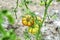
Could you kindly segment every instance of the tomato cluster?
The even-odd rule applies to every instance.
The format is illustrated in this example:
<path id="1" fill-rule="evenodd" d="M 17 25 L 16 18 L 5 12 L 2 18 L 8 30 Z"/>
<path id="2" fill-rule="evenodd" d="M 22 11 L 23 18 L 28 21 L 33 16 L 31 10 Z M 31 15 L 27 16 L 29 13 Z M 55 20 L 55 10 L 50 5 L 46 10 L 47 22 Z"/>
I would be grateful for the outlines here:
<path id="1" fill-rule="evenodd" d="M 22 24 L 26 26 L 28 26 L 28 32 L 32 34 L 36 34 L 37 33 L 39 29 L 39 25 L 35 23 L 36 17 L 38 21 L 41 22 L 42 22 L 42 19 L 38 16 L 33 18 L 31 15 L 24 15 L 22 18 Z"/>

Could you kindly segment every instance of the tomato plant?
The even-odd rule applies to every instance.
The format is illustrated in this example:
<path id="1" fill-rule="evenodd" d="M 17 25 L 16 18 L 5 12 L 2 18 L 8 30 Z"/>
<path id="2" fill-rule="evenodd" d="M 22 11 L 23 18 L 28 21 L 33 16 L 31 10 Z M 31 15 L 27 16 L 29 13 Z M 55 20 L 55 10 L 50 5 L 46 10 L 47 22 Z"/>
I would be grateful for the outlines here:
<path id="1" fill-rule="evenodd" d="M 28 32 L 27 32 L 27 35 L 29 33 L 33 34 L 34 35 L 36 36 L 36 40 L 42 40 L 42 34 L 41 34 L 40 30 L 46 18 L 47 15 L 47 10 L 48 10 L 48 8 L 51 4 L 53 0 L 43 0 L 40 3 L 45 6 L 45 12 L 44 12 L 44 15 L 43 18 L 38 17 L 36 14 L 29 9 L 29 7 L 27 5 L 29 5 L 27 4 L 27 0 L 21 0 L 22 1 L 22 4 L 25 4 L 23 5 L 26 8 L 24 12 L 26 13 L 24 15 L 26 14 L 29 14 L 29 18 L 28 15 L 27 15 L 27 17 L 22 17 L 22 22 L 23 24 L 28 26 L 28 23 L 27 20 L 29 20 L 31 23 L 29 23 L 29 25 L 31 25 L 31 26 L 28 27 Z M 33 20 L 30 17 L 35 18 Z M 29 2 L 29 1 L 28 1 Z M 31 20 L 31 21 L 30 21 Z M 32 21 L 32 22 L 31 22 Z M 34 23 L 33 22 L 34 22 Z M 33 23 L 33 24 L 32 23 Z M 31 24 L 32 24 L 32 25 Z M 29 36 L 29 35 L 28 35 Z M 28 37 L 27 38 L 28 38 Z M 29 38 L 30 38 L 30 37 Z"/>
<path id="2" fill-rule="evenodd" d="M 27 33 L 24 34 L 28 34 L 30 33 L 36 36 L 36 40 L 42 40 L 42 35 L 40 31 L 41 28 L 45 20 L 47 15 L 47 10 L 48 10 L 48 8 L 50 5 L 52 5 L 52 2 L 53 0 L 44 0 L 40 2 L 41 4 L 45 6 L 45 12 L 44 12 L 44 15 L 43 18 L 39 17 L 36 14 L 29 9 L 28 5 L 30 1 L 27 0 L 21 0 L 21 5 L 19 5 L 22 8 L 24 9 L 24 17 L 22 17 L 22 23 L 23 25 L 28 26 L 28 30 Z M 26 15 L 25 14 L 29 14 L 27 16 L 29 15 L 31 18 L 28 17 L 26 17 Z M 32 21 L 32 23 L 28 23 L 28 21 L 27 21 L 29 19 L 29 22 L 31 22 Z M 30 37 L 27 37 L 25 39 L 27 39 L 27 38 L 30 39 Z M 38 27 L 36 26 L 37 23 Z M 31 25 L 30 27 L 29 25 Z M 29 36 L 29 35 L 26 35 Z M 27 2 L 29 2 L 27 3 Z M 31 18 L 33 18 L 31 19 Z M 32 20 L 30 21 L 30 20 Z M 30 24 L 28 25 L 28 24 Z M 31 25 L 32 24 L 32 25 Z"/>
<path id="3" fill-rule="evenodd" d="M 47 11 L 50 5 L 52 5 L 52 1 L 54 0 L 42 0 L 40 1 L 40 5 L 44 5 L 45 7 L 45 9 L 44 14 L 42 18 L 41 17 L 36 15 L 35 12 L 31 11 L 28 6 L 31 2 L 32 4 L 32 1 L 30 0 L 21 0 L 21 4 L 19 6 L 18 4 L 18 0 L 17 0 L 16 4 L 16 8 L 14 10 L 16 18 L 17 20 L 17 14 L 16 14 L 18 6 L 24 9 L 22 17 L 22 23 L 24 26 L 28 26 L 26 30 L 24 32 L 24 36 L 25 40 L 31 40 L 29 33 L 30 33 L 30 34 L 35 36 L 36 40 L 42 40 L 42 35 L 40 30 L 43 25 L 43 23 L 44 23 L 47 16 Z M 3 33 L 3 35 L 0 39 L 3 40 L 16 40 L 16 35 L 14 31 L 14 29 L 11 29 L 8 31 L 5 30 L 2 25 L 4 21 L 4 15 L 8 20 L 10 25 L 11 23 L 11 25 L 14 24 L 14 17 L 13 19 L 10 13 L 7 9 L 2 9 L 4 10 L 0 10 L 0 31 L 2 35 Z M 60 0 L 56 0 L 58 1 Z M 53 16 L 53 18 L 54 18 L 54 17 Z"/>

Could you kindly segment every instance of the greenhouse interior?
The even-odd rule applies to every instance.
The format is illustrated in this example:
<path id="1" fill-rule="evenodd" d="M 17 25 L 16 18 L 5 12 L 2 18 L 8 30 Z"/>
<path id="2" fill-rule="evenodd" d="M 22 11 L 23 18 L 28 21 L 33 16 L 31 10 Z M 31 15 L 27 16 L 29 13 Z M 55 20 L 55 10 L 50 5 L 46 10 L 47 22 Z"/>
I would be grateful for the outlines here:
<path id="1" fill-rule="evenodd" d="M 0 40 L 60 40 L 60 0 L 0 0 Z"/>

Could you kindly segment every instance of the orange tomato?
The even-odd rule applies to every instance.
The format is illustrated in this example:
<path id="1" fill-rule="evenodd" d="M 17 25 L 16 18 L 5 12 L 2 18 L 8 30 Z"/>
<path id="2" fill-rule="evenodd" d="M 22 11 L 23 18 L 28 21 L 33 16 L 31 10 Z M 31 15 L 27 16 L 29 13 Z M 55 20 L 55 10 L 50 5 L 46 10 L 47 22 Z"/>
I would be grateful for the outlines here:
<path id="1" fill-rule="evenodd" d="M 30 26 L 34 24 L 34 20 L 32 16 L 31 18 L 31 15 L 24 15 L 22 19 L 22 24 L 26 26 Z"/>

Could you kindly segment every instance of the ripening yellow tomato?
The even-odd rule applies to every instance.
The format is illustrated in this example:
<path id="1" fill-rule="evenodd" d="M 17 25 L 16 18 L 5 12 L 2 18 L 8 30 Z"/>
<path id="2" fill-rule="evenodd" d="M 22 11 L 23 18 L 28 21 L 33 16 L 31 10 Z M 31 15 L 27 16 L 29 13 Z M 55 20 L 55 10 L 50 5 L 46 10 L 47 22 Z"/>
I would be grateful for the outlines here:
<path id="1" fill-rule="evenodd" d="M 27 26 L 27 21 L 22 21 L 23 25 Z"/>
<path id="2" fill-rule="evenodd" d="M 41 21 L 42 21 L 41 17 L 37 16 L 37 19 Z"/>
<path id="3" fill-rule="evenodd" d="M 38 29 L 37 31 L 34 27 L 34 29 L 32 29 L 32 34 L 34 34 L 38 32 Z"/>
<path id="4" fill-rule="evenodd" d="M 30 15 L 24 15 L 22 18 L 22 24 L 26 26 L 32 26 L 34 24 L 34 20 L 32 16 Z"/>
<path id="5" fill-rule="evenodd" d="M 28 32 L 32 34 L 36 34 L 37 33 L 39 29 L 39 25 L 35 24 L 37 25 L 34 25 L 33 29 L 32 27 L 29 27 Z"/>
<path id="6" fill-rule="evenodd" d="M 28 31 L 30 33 L 32 33 L 32 28 L 29 28 Z"/>

